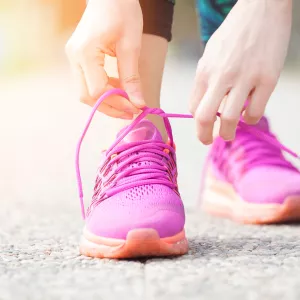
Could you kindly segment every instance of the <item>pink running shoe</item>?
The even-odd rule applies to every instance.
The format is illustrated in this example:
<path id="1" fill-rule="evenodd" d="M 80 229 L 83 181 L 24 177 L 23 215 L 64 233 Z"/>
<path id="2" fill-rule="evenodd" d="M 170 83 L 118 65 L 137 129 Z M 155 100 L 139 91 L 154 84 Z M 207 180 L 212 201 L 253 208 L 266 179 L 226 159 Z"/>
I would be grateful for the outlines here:
<path id="1" fill-rule="evenodd" d="M 126 93 L 121 90 L 113 90 L 108 92 L 99 99 L 93 110 L 87 125 L 79 142 L 77 150 L 76 165 L 82 212 L 86 222 L 80 246 L 80 251 L 83 255 L 102 258 L 128 258 L 144 256 L 164 256 L 185 254 L 188 250 L 188 245 L 184 230 L 185 220 L 185 214 L 183 205 L 177 186 L 177 172 L 175 150 L 171 127 L 167 118 L 181 115 L 167 115 L 162 110 L 146 108 L 136 120 L 130 125 L 121 130 L 112 146 L 102 154 L 102 159 L 97 174 L 93 198 L 85 216 L 83 201 L 82 185 L 79 168 L 79 153 L 82 140 L 98 107 L 104 99 L 112 94 L 118 94 L 128 99 Z M 149 121 L 143 119 L 149 113 L 161 115 L 164 119 L 169 138 L 169 144 L 164 143 L 160 131 Z"/>
<path id="2" fill-rule="evenodd" d="M 300 220 L 300 172 L 289 162 L 284 157 L 282 151 L 283 150 L 298 158 L 300 157 L 281 144 L 271 132 L 269 126 L 267 119 L 263 118 L 256 126 L 249 126 L 244 123 L 240 122 L 236 135 L 236 139 L 232 142 L 226 142 L 220 137 L 215 140 L 213 144 L 209 155 L 207 161 L 206 175 L 203 179 L 203 191 L 202 198 L 204 210 L 210 213 L 230 218 L 236 221 L 247 223 L 259 224 L 278 223 L 287 221 Z"/>

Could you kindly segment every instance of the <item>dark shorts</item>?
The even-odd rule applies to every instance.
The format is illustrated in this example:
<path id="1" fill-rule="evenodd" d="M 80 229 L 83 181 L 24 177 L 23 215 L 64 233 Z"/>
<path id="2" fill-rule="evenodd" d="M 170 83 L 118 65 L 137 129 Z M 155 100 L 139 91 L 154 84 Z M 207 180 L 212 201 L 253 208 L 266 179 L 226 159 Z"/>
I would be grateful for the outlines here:
<path id="1" fill-rule="evenodd" d="M 166 38 L 169 42 L 172 37 L 172 27 L 174 10 L 175 0 L 139 0 L 143 11 L 144 21 L 144 33 L 154 34 Z M 231 9 L 236 4 L 237 0 L 196 0 L 196 5 L 199 16 L 201 20 L 201 36 L 204 43 L 208 41 L 211 36 L 218 28 L 222 23 Z"/>
<path id="2" fill-rule="evenodd" d="M 144 33 L 156 35 L 163 37 L 170 41 L 172 37 L 172 27 L 174 10 L 175 0 L 140 0 L 141 7 L 143 12 L 144 24 Z"/>

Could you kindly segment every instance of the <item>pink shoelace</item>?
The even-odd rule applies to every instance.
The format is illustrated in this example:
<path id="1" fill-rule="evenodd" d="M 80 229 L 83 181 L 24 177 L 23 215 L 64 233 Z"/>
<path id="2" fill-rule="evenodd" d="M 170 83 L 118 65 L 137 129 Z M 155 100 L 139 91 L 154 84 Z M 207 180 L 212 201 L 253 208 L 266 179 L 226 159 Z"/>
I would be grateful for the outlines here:
<path id="1" fill-rule="evenodd" d="M 176 188 L 175 183 L 166 176 L 166 167 L 163 160 L 158 160 L 158 155 L 162 157 L 166 155 L 164 148 L 174 152 L 174 148 L 163 143 L 156 142 L 154 146 L 152 141 L 143 141 L 130 143 L 130 146 L 126 145 L 117 146 L 136 125 L 149 114 L 157 115 L 162 117 L 169 137 L 170 145 L 174 144 L 171 126 L 168 118 L 194 118 L 189 114 L 177 114 L 165 113 L 162 109 L 154 108 L 144 107 L 140 115 L 120 134 L 112 145 L 105 153 L 106 157 L 111 157 L 118 152 L 118 158 L 114 158 L 106 163 L 113 164 L 118 159 L 119 164 L 116 171 L 120 171 L 126 165 L 136 159 L 143 161 L 147 160 L 155 163 L 151 169 L 151 176 L 149 179 L 149 170 L 143 173 L 143 168 L 136 168 L 119 172 L 105 183 L 108 187 L 105 191 L 101 191 L 102 196 L 104 193 L 110 197 L 120 192 L 138 185 L 146 184 L 164 184 L 172 188 Z M 83 220 L 85 217 L 85 212 L 82 182 L 80 170 L 80 151 L 83 140 L 88 130 L 92 120 L 98 108 L 105 99 L 112 95 L 119 95 L 129 100 L 127 93 L 120 89 L 112 89 L 101 96 L 95 104 L 90 115 L 77 145 L 75 163 L 78 189 Z M 277 148 L 282 150 L 299 159 L 300 156 L 279 142 L 277 139 L 253 126 L 250 126 L 240 121 L 238 126 L 249 133 L 255 135 L 256 137 L 265 141 Z M 141 152 L 142 153 L 141 149 L 150 148 L 151 143 L 151 151 L 133 159 L 129 154 Z M 141 175 L 139 181 L 125 180 L 129 175 L 135 175 L 137 174 Z M 114 185 L 109 185 L 112 179 L 114 181 Z M 124 181 L 118 187 L 117 182 Z M 93 205 L 97 205 L 98 201 L 93 201 Z M 217 113 L 218 117 L 220 117 L 220 113 Z"/>
<path id="2" fill-rule="evenodd" d="M 273 134 L 269 130 L 262 132 L 265 134 L 258 138 L 253 139 L 253 135 L 247 131 L 238 129 L 236 139 L 232 142 L 225 142 L 220 138 L 216 139 L 210 151 L 209 156 L 217 167 L 228 181 L 235 185 L 241 178 L 243 174 L 255 167 L 266 166 L 274 166 L 291 170 L 298 172 L 297 168 L 290 162 L 284 158 L 281 145 Z"/>
<path id="3" fill-rule="evenodd" d="M 102 201 L 107 198 L 125 190 L 142 185 L 157 184 L 165 185 L 172 189 L 177 191 L 176 175 L 177 175 L 176 165 L 174 160 L 175 154 L 174 148 L 161 141 L 146 140 L 127 143 L 113 148 L 105 153 L 106 159 L 98 172 L 92 203 L 89 208 L 87 214 Z M 102 172 L 107 173 L 106 177 L 102 176 Z M 112 168 L 116 165 L 115 169 Z"/>

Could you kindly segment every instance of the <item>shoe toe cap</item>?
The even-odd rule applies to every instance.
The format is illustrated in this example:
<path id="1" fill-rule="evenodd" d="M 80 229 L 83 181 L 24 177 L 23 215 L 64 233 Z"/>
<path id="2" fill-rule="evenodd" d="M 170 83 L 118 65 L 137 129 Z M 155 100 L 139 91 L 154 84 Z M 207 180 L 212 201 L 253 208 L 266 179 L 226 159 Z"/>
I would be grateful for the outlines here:
<path id="1" fill-rule="evenodd" d="M 96 206 L 88 216 L 86 222 L 86 227 L 88 231 L 98 236 L 110 238 L 125 239 L 129 231 L 136 229 L 148 228 L 156 230 L 161 238 L 174 236 L 184 229 L 185 217 L 183 205 L 181 199 L 175 192 L 164 186 L 148 189 L 148 193 L 139 193 L 136 191 L 124 191 L 103 201 Z M 154 190 L 159 189 L 160 193 Z"/>
<path id="2" fill-rule="evenodd" d="M 300 196 L 300 173 L 292 170 L 275 167 L 258 167 L 248 172 L 243 178 L 240 182 L 238 186 L 238 191 L 242 198 L 248 202 L 260 204 L 282 204 L 288 196 Z"/>

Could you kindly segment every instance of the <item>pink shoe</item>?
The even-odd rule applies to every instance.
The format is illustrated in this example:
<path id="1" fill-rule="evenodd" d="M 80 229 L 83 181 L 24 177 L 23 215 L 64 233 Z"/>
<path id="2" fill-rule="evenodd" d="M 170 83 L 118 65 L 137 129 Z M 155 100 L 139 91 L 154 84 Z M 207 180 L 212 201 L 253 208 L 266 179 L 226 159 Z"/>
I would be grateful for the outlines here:
<path id="1" fill-rule="evenodd" d="M 207 171 L 204 180 L 203 194 L 202 195 L 203 207 L 207 212 L 221 216 L 228 217 L 240 222 L 247 223 L 262 224 L 283 222 L 287 221 L 300 220 L 300 172 L 289 162 L 284 158 L 282 150 L 288 152 L 294 156 L 300 158 L 297 155 L 279 143 L 275 136 L 270 131 L 267 119 L 263 118 L 257 126 L 251 126 L 241 123 L 237 131 L 236 139 L 232 142 L 225 142 L 222 138 L 217 138 L 214 142 L 207 160 Z"/>
<path id="2" fill-rule="evenodd" d="M 86 222 L 80 246 L 80 251 L 83 255 L 102 258 L 127 258 L 143 256 L 157 256 L 180 255 L 185 254 L 188 250 L 188 245 L 184 230 L 185 218 L 184 208 L 177 186 L 177 175 L 176 158 L 171 127 L 166 115 L 162 110 L 146 108 L 138 118 L 130 125 L 121 130 L 112 146 L 106 151 L 102 153 L 102 157 L 96 180 L 93 199 L 86 213 Z M 85 218 L 85 210 L 83 204 L 82 186 L 79 169 L 79 152 L 82 140 L 89 126 L 96 109 L 104 99 L 114 93 L 127 98 L 128 96 L 122 90 L 112 90 L 101 97 L 95 106 L 77 148 L 77 174 L 83 215 Z M 150 121 L 142 119 L 149 113 L 159 114 L 164 118 L 170 142 L 165 144 L 159 131 Z"/>

